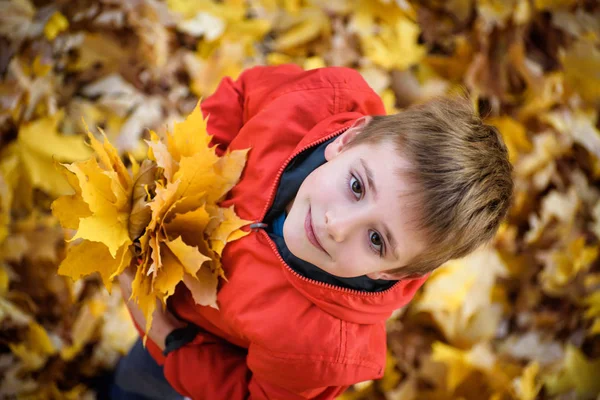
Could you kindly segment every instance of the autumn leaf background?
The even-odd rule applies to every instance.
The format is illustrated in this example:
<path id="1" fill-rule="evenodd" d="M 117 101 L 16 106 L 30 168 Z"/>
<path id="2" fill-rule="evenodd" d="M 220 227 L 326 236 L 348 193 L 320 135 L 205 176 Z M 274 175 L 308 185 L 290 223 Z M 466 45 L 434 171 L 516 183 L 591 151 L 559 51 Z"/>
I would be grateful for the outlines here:
<path id="1" fill-rule="evenodd" d="M 210 96 L 223 76 L 237 77 L 244 68 L 293 62 L 307 69 L 333 65 L 356 68 L 382 98 L 389 113 L 437 95 L 468 89 L 480 114 L 503 133 L 515 170 L 515 197 L 509 216 L 491 245 L 462 260 L 453 260 L 433 274 L 412 303 L 388 320 L 388 361 L 384 379 L 353 385 L 342 398 L 348 399 L 422 400 L 597 399 L 600 393 L 600 137 L 598 115 L 600 108 L 600 2 L 593 0 L 455 0 L 444 1 L 368 0 L 234 0 L 43 1 L 15 0 L 0 2 L 0 351 L 0 397 L 91 398 L 103 396 L 101 382 L 137 337 L 117 291 L 109 295 L 98 276 L 89 276 L 75 282 L 56 273 L 67 252 L 63 241 L 75 232 L 61 227 L 50 206 L 61 195 L 73 195 L 70 183 L 55 165 L 82 162 L 92 156 L 82 119 L 99 140 L 101 127 L 129 168 L 128 152 L 138 162 L 146 157 L 152 129 L 160 137 L 192 111 L 200 98 Z"/>

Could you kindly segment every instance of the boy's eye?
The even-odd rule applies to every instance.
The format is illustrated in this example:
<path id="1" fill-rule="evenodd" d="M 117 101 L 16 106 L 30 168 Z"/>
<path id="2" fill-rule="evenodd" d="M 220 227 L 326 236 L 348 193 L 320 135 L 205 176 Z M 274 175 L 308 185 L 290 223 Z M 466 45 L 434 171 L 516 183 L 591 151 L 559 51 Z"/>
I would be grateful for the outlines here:
<path id="1" fill-rule="evenodd" d="M 379 234 L 376 232 L 371 232 L 370 237 L 371 243 L 376 246 L 381 246 L 382 244 L 381 238 Z"/>
<path id="2" fill-rule="evenodd" d="M 359 180 L 354 177 L 352 177 L 350 183 L 352 192 L 356 194 L 361 195 L 363 191 L 362 186 Z"/>
<path id="3" fill-rule="evenodd" d="M 375 253 L 380 256 L 379 257 L 383 258 L 384 249 L 383 247 L 384 245 L 381 236 L 375 231 L 370 231 L 369 235 L 371 244 L 370 248 L 371 247 L 374 253 Z"/>

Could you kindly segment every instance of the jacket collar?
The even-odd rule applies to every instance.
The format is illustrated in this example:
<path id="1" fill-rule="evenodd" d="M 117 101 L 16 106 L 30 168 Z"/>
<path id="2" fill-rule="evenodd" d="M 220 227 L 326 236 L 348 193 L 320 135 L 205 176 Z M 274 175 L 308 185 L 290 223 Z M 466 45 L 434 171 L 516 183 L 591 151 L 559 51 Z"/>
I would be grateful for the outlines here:
<path id="1" fill-rule="evenodd" d="M 336 317 L 346 321 L 361 324 L 372 324 L 385 321 L 391 316 L 393 311 L 406 305 L 414 296 L 416 292 L 428 278 L 429 274 L 419 278 L 400 280 L 389 289 L 379 292 L 364 292 L 339 287 L 305 278 L 287 266 L 284 271 L 285 276 L 296 289 L 312 302 L 324 311 Z"/>

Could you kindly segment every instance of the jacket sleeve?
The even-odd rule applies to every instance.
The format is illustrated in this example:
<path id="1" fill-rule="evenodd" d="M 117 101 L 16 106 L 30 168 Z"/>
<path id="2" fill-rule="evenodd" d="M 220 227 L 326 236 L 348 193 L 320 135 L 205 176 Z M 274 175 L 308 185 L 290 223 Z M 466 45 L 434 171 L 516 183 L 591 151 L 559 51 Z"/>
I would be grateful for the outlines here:
<path id="1" fill-rule="evenodd" d="M 223 78 L 215 92 L 200 103 L 204 118 L 208 117 L 208 133 L 213 136 L 211 144 L 216 145 L 219 153 L 223 152 L 229 145 L 232 139 L 236 136 L 247 120 L 257 113 L 264 104 L 270 100 L 269 94 L 282 85 L 303 72 L 299 66 L 290 64 L 278 66 L 257 66 L 244 71 L 236 81 L 228 77 Z M 251 95 L 253 99 L 253 108 L 247 107 Z"/>
<path id="2" fill-rule="evenodd" d="M 231 400 L 332 400 L 345 391 L 350 385 L 373 377 L 360 378 L 348 383 L 341 383 L 334 373 L 309 373 L 317 361 L 309 361 L 308 365 L 304 365 L 294 358 L 274 356 L 251 345 L 249 351 L 234 345 L 204 330 L 200 330 L 192 341 L 170 352 L 165 356 L 158 346 L 150 339 L 146 338 L 146 349 L 159 365 L 163 366 L 164 375 L 169 383 L 177 392 L 194 400 L 226 399 Z M 142 338 L 146 335 L 134 320 L 134 326 Z M 250 354 L 252 367 L 248 367 Z M 339 368 L 334 369 L 339 373 Z"/>
<path id="3" fill-rule="evenodd" d="M 349 385 L 317 386 L 311 387 L 314 383 L 308 382 L 299 375 L 298 367 L 293 360 L 287 360 L 283 363 L 274 362 L 266 371 L 261 366 L 255 373 L 248 365 L 248 352 L 224 340 L 204 331 L 196 336 L 192 342 L 167 354 L 164 364 L 165 376 L 173 388 L 181 394 L 194 399 L 265 400 L 270 399 L 302 400 L 306 399 L 325 400 L 333 399 L 344 391 Z M 285 379 L 280 381 L 282 374 L 295 377 L 294 384 L 288 385 Z"/>

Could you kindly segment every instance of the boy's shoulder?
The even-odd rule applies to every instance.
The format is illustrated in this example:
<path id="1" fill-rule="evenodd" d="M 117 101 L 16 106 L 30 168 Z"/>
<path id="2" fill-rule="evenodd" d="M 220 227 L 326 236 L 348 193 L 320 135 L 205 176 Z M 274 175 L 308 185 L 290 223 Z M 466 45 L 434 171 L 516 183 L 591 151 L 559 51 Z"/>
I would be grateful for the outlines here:
<path id="1" fill-rule="evenodd" d="M 297 65 L 289 64 L 276 66 L 259 66 L 248 70 L 248 73 L 252 73 L 256 78 L 257 85 L 255 86 L 257 90 L 267 90 L 271 91 L 273 96 L 277 96 L 283 94 L 297 91 L 330 88 L 352 89 L 356 90 L 374 92 L 364 78 L 359 72 L 352 68 L 335 66 L 320 68 L 309 70 L 304 70 Z M 274 81 L 282 84 L 273 85 Z"/>

